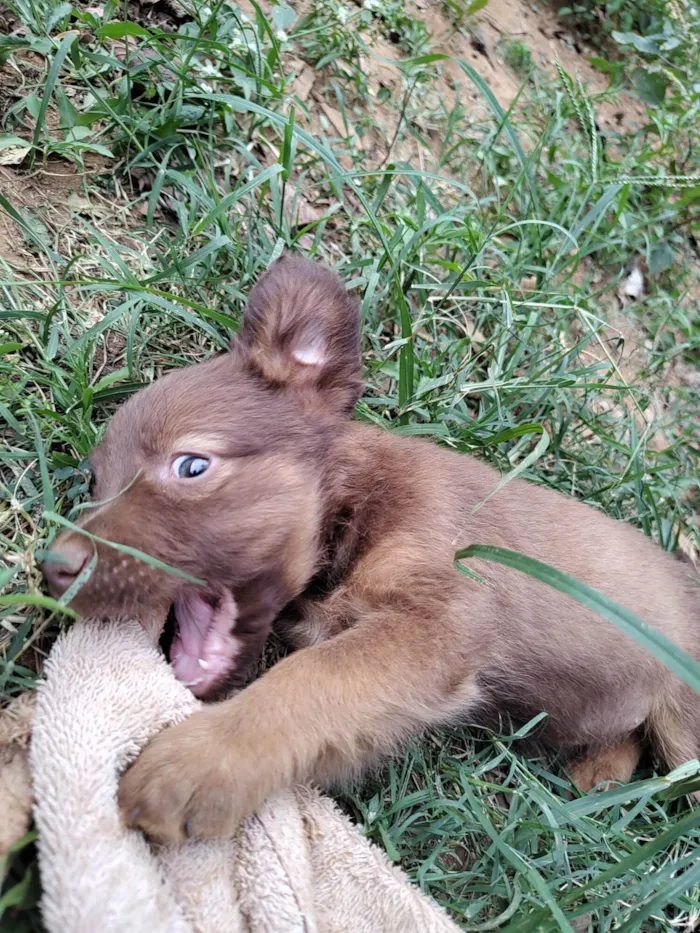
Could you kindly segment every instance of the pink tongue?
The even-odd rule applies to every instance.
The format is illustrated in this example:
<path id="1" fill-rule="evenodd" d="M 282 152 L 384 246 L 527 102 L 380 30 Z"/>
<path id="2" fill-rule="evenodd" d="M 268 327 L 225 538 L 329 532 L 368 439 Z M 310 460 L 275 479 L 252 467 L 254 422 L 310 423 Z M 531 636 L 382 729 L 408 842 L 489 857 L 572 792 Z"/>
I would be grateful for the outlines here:
<path id="1" fill-rule="evenodd" d="M 179 631 L 171 646 L 170 659 L 176 678 L 190 688 L 195 695 L 200 696 L 205 694 L 224 676 L 231 670 L 238 650 L 238 641 L 232 634 L 236 619 L 236 606 L 231 593 L 224 593 L 216 610 L 197 591 L 189 591 L 174 605 Z"/>
<path id="2" fill-rule="evenodd" d="M 204 672 L 198 662 L 199 658 L 203 657 L 205 640 L 213 621 L 214 609 L 197 592 L 189 592 L 175 604 L 175 612 L 180 632 L 175 638 L 171 647 L 171 662 L 177 679 L 189 686 L 203 676 Z"/>

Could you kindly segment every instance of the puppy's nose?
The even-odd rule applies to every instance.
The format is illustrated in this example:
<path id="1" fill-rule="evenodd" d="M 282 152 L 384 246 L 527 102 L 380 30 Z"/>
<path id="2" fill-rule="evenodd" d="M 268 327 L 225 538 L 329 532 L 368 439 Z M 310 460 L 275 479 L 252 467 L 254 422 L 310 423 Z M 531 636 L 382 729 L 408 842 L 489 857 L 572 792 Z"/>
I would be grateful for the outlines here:
<path id="1" fill-rule="evenodd" d="M 62 596 L 75 581 L 90 559 L 91 553 L 88 548 L 88 543 L 77 540 L 64 542 L 57 541 L 50 550 L 41 567 L 51 593 L 55 597 Z"/>

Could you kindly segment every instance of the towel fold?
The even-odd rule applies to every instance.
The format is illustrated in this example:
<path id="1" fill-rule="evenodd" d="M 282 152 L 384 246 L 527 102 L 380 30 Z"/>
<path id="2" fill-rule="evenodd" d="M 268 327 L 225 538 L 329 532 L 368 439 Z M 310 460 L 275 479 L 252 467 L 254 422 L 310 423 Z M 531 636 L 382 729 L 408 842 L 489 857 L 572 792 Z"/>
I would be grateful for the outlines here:
<path id="1" fill-rule="evenodd" d="M 425 896 L 356 829 L 329 798 L 301 785 L 270 798 L 259 813 L 246 820 L 233 838 L 151 847 L 142 835 L 121 825 L 117 803 L 118 776 L 154 734 L 194 712 L 200 704 L 179 682 L 138 621 L 90 622 L 80 621 L 58 639 L 47 662 L 44 683 L 40 687 L 30 751 L 43 894 L 42 911 L 48 933 L 122 933 L 291 933 L 456 933 L 457 927 L 437 904 Z"/>
<path id="2" fill-rule="evenodd" d="M 29 743 L 35 708 L 36 693 L 27 691 L 12 700 L 0 713 L 0 861 L 4 858 L 28 830 L 33 801 L 29 763 Z"/>

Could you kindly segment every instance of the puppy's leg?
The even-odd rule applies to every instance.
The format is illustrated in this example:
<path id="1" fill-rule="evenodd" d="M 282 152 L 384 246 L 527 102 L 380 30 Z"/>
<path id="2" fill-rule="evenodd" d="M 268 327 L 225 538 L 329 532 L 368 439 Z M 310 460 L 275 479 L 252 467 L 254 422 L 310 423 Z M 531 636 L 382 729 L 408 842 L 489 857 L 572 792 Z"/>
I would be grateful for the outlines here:
<path id="1" fill-rule="evenodd" d="M 296 781 L 334 781 L 377 752 L 389 750 L 408 734 L 466 711 L 476 692 L 463 656 L 454 650 L 455 632 L 444 617 L 438 622 L 388 612 L 378 613 L 332 639 L 289 656 L 237 696 L 216 706 L 208 707 L 156 737 L 122 779 L 119 802 L 127 820 L 160 841 L 178 840 L 188 835 L 211 836 L 230 834 L 244 817 L 256 810 L 271 793 Z"/>
<path id="2" fill-rule="evenodd" d="M 574 784 L 582 791 L 588 792 L 598 785 L 605 783 L 627 783 L 631 778 L 640 758 L 641 748 L 638 736 L 634 734 L 629 736 L 617 745 L 596 750 L 586 757 L 578 761 L 568 769 L 569 775 Z"/>
<path id="3" fill-rule="evenodd" d="M 692 759 L 700 759 L 700 695 L 686 685 L 680 685 L 677 689 L 664 696 L 655 706 L 649 718 L 648 726 L 652 742 L 670 771 Z M 700 805 L 700 791 L 695 791 L 689 794 L 689 798 L 694 805 Z"/>
<path id="4" fill-rule="evenodd" d="M 649 729 L 653 743 L 669 768 L 673 769 L 689 760 L 700 757 L 700 695 L 686 685 L 679 685 L 677 689 L 664 695 L 656 704 L 649 719 Z"/>

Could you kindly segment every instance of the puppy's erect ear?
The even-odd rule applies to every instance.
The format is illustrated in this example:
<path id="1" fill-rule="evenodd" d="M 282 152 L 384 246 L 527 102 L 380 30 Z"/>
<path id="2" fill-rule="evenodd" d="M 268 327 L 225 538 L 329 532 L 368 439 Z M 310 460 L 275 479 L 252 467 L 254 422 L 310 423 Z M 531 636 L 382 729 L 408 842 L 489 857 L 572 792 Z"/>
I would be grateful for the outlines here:
<path id="1" fill-rule="evenodd" d="M 348 294 L 337 275 L 327 268 L 312 261 L 285 254 L 273 264 L 256 285 L 250 295 L 241 330 L 232 347 L 245 363 L 270 383 L 294 391 L 302 404 L 338 414 L 350 414 L 361 392 L 360 322 L 358 302 Z"/>

